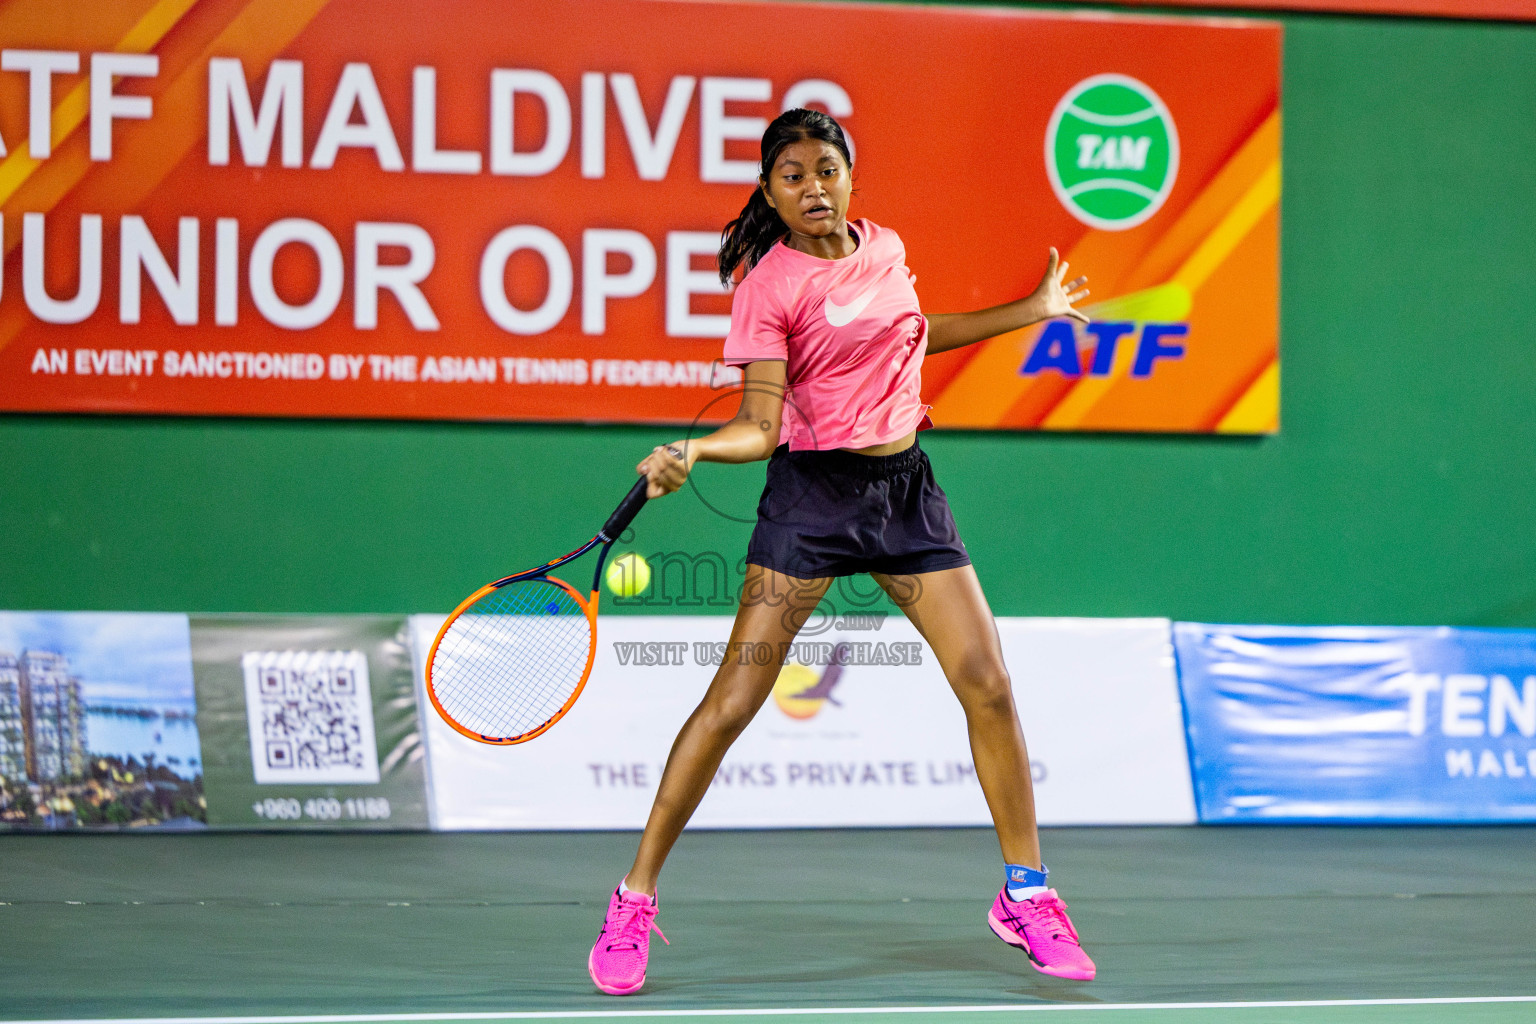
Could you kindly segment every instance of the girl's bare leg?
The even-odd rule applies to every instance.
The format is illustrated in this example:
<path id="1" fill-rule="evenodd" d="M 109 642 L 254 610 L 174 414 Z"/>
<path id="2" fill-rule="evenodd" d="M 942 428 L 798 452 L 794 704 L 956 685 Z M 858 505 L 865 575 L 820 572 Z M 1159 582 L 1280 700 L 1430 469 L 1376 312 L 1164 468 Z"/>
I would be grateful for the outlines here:
<path id="1" fill-rule="evenodd" d="M 635 860 L 625 882 L 631 889 L 653 896 L 661 865 L 711 783 L 728 748 L 750 722 L 770 693 L 778 676 L 785 651 L 828 588 L 831 579 L 802 580 L 749 564 L 726 656 L 702 700 L 682 728 L 671 749 Z"/>
<path id="2" fill-rule="evenodd" d="M 895 576 L 871 574 L 914 624 L 934 652 L 965 713 L 976 772 L 990 810 L 1006 862 L 1031 867 L 1041 866 L 1030 765 L 994 620 L 972 566 L 927 573 Z"/>

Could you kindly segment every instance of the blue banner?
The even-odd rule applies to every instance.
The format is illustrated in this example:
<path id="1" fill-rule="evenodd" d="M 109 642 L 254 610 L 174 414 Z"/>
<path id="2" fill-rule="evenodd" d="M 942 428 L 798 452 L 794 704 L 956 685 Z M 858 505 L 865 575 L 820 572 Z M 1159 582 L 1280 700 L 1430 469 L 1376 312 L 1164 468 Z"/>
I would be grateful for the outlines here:
<path id="1" fill-rule="evenodd" d="M 1536 821 L 1536 631 L 1483 629 L 1229 626 L 1179 623 L 1174 628 L 1199 815 L 1202 822 L 1317 821 L 1482 822 Z"/>

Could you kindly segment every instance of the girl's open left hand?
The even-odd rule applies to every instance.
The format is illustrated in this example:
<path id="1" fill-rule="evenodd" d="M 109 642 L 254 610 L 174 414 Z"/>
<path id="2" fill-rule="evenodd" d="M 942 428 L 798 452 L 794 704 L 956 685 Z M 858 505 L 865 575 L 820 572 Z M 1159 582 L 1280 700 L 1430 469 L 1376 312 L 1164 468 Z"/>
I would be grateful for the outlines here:
<path id="1" fill-rule="evenodd" d="M 1072 307 L 1089 295 L 1086 276 L 1080 276 L 1068 282 L 1064 281 L 1070 264 L 1059 260 L 1057 251 L 1053 246 L 1049 251 L 1049 261 L 1047 271 L 1033 294 L 1041 306 L 1042 319 L 1066 316 L 1087 324 L 1091 318 Z"/>

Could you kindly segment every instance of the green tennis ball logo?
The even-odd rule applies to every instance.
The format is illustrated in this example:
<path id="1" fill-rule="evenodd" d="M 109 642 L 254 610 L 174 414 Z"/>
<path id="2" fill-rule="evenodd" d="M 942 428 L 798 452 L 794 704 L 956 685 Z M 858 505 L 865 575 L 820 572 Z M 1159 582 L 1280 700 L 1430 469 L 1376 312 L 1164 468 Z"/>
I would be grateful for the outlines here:
<path id="1" fill-rule="evenodd" d="M 1047 127 L 1045 143 L 1046 168 L 1054 191 L 1067 210 L 1084 223 L 1104 230 L 1125 230 L 1143 223 L 1159 210 L 1172 190 L 1178 167 L 1178 139 L 1172 116 L 1160 98 L 1144 83 L 1124 75 L 1102 73 L 1079 82 L 1057 103 Z"/>

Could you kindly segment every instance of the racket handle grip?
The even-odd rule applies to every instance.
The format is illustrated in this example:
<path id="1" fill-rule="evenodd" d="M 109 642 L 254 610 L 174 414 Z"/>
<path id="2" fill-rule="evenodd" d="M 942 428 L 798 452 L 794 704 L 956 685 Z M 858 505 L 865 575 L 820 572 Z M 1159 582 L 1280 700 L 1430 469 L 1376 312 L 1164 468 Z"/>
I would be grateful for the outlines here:
<path id="1" fill-rule="evenodd" d="M 641 476 L 607 521 L 601 531 L 601 536 L 610 541 L 616 539 L 630 524 L 647 501 L 648 477 Z"/>

